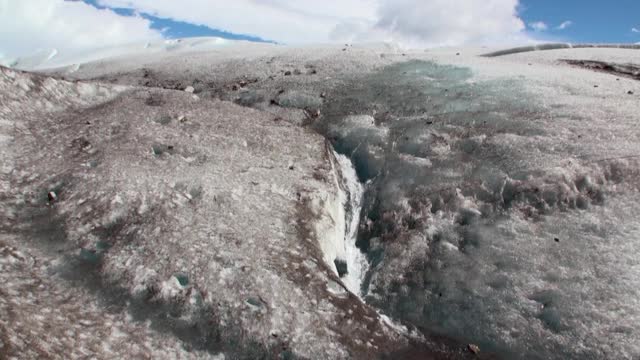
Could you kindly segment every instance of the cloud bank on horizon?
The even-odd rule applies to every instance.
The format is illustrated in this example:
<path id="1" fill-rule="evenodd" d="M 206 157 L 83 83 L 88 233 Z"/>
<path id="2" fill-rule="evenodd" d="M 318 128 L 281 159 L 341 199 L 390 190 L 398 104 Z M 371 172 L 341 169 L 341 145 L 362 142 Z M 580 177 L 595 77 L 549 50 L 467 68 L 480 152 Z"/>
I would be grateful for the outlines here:
<path id="1" fill-rule="evenodd" d="M 568 20 L 554 28 L 541 21 L 529 23 L 528 27 L 519 15 L 520 0 L 326 0 L 322 2 L 291 0 L 86 0 L 0 0 L 0 57 L 29 55 L 38 50 L 88 50 L 138 42 L 158 40 L 166 37 L 167 33 L 155 26 L 151 18 L 171 20 L 239 34 L 248 35 L 287 44 L 350 42 L 395 42 L 406 46 L 427 47 L 473 45 L 508 45 L 532 42 L 547 30 L 564 30 L 573 24 Z"/>
<path id="2" fill-rule="evenodd" d="M 28 55 L 41 50 L 63 49 L 76 50 L 101 48 L 135 42 L 139 42 L 162 39 L 161 32 L 151 29 L 150 21 L 139 16 L 121 16 L 108 9 L 99 9 L 79 1 L 47 0 L 0 0 L 0 60 L 5 56 L 17 56 Z"/>
<path id="3" fill-rule="evenodd" d="M 391 41 L 420 46 L 445 46 L 492 43 L 510 43 L 528 41 L 524 24 L 517 14 L 519 0 L 326 0 L 322 2 L 283 0 L 237 0 L 232 2 L 224 0 L 184 0 L 179 2 L 166 0 L 97 0 L 100 5 L 115 8 L 126 8 L 164 18 L 170 18 L 238 33 L 254 35 L 288 44 L 377 41 Z"/>

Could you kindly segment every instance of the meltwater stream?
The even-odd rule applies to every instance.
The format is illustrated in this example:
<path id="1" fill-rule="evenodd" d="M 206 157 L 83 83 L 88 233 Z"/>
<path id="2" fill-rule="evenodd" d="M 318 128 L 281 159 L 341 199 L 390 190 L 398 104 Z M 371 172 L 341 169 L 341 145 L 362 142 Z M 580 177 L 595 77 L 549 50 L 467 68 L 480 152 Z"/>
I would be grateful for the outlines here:
<path id="1" fill-rule="evenodd" d="M 359 182 L 356 172 L 350 159 L 346 156 L 333 151 L 335 162 L 334 166 L 336 171 L 339 191 L 339 199 L 345 210 L 345 222 L 344 237 L 342 242 L 338 242 L 341 247 L 337 252 L 337 256 L 334 263 L 341 278 L 346 287 L 354 294 L 360 296 L 362 295 L 362 283 L 367 269 L 368 263 L 365 255 L 356 246 L 364 189 L 363 185 Z"/>

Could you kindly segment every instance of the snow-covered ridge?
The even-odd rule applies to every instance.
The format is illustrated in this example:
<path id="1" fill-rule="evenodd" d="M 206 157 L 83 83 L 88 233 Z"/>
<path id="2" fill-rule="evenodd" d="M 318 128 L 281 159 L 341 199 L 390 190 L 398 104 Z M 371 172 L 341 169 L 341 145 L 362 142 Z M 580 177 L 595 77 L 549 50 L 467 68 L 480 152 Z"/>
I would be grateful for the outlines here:
<path id="1" fill-rule="evenodd" d="M 122 57 L 156 55 L 167 53 L 194 52 L 209 51 L 222 47 L 237 44 L 246 43 L 246 41 L 229 40 L 217 37 L 193 37 L 195 38 L 174 39 L 132 44 L 114 47 L 108 47 L 96 50 L 72 51 L 67 51 L 55 49 L 42 50 L 30 56 L 13 59 L 0 57 L 3 65 L 24 70 L 40 70 L 58 68 L 69 66 L 76 66 L 95 61 Z"/>

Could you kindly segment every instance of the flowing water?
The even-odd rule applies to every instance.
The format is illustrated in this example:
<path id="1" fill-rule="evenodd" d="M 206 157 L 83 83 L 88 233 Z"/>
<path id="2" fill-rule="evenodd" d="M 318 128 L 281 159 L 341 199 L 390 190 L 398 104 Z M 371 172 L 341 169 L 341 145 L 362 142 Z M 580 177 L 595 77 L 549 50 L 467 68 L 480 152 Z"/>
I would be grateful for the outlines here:
<path id="1" fill-rule="evenodd" d="M 364 187 L 359 181 L 352 163 L 350 159 L 344 155 L 334 153 L 337 163 L 339 167 L 342 180 L 341 183 L 345 201 L 344 205 L 346 212 L 346 222 L 344 238 L 344 259 L 340 259 L 346 263 L 346 274 L 342 275 L 342 280 L 346 287 L 353 293 L 360 296 L 362 293 L 362 283 L 367 270 L 368 264 L 365 254 L 356 246 L 359 225 L 364 191 Z"/>

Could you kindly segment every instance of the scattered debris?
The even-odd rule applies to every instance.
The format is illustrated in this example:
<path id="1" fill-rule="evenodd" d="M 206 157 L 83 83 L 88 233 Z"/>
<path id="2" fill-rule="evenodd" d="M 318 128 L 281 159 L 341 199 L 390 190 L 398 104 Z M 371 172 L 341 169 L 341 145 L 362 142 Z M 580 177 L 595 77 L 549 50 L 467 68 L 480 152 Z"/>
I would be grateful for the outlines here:
<path id="1" fill-rule="evenodd" d="M 308 118 L 315 119 L 321 116 L 321 111 L 318 109 L 305 109 L 305 113 Z"/>
<path id="2" fill-rule="evenodd" d="M 56 193 L 53 191 L 51 191 L 47 193 L 48 201 L 52 203 L 56 201 L 57 201 L 58 198 Z"/>
<path id="3" fill-rule="evenodd" d="M 71 146 L 75 148 L 80 151 L 86 151 L 90 149 L 91 148 L 91 144 L 86 138 L 82 137 L 78 138 L 77 138 L 72 141 Z"/>
<path id="4" fill-rule="evenodd" d="M 285 71 L 284 75 L 287 76 L 293 75 L 292 74 L 292 72 L 290 71 Z"/>
<path id="5" fill-rule="evenodd" d="M 627 94 L 632 95 L 634 94 L 634 92 L 630 90 L 627 92 Z"/>

